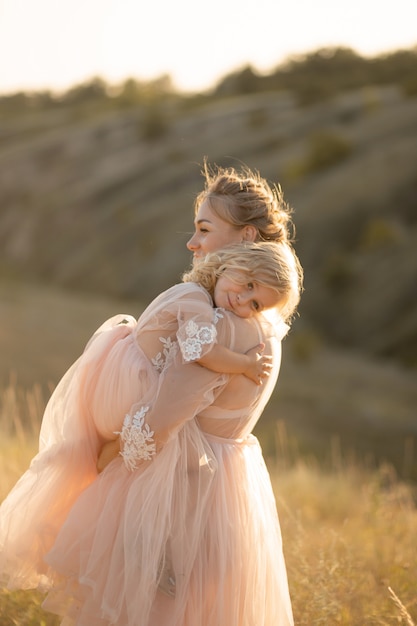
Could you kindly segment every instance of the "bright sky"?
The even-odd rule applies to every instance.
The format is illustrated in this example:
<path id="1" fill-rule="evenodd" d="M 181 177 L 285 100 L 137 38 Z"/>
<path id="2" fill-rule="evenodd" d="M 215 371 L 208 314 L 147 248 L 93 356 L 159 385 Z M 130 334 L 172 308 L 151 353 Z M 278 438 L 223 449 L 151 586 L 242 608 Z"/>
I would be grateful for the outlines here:
<path id="1" fill-rule="evenodd" d="M 99 75 L 111 83 L 118 83 L 128 77 L 147 80 L 168 72 L 178 88 L 185 90 L 204 90 L 214 85 L 217 79 L 249 63 L 257 70 L 269 72 L 290 54 L 311 51 L 323 46 L 341 45 L 350 47 L 365 56 L 417 45 L 417 0 L 397 0 L 390 2 L 378 0 L 216 0 L 78 0 L 0 0 L 0 93 L 37 89 L 64 89 Z"/>

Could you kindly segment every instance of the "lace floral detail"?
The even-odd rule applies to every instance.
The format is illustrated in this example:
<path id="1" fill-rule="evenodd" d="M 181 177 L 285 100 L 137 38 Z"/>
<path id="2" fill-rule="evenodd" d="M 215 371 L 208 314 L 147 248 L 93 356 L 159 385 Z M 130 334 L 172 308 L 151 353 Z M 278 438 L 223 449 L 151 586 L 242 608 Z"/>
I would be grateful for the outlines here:
<path id="1" fill-rule="evenodd" d="M 119 434 L 123 444 L 123 448 L 120 453 L 127 468 L 132 471 L 138 468 L 137 461 L 142 460 L 150 461 L 156 453 L 156 446 L 153 439 L 154 431 L 151 431 L 149 426 L 145 421 L 145 416 L 149 409 L 147 406 L 142 408 L 133 415 L 127 414 L 124 419 L 122 431 L 114 434 Z"/>
<path id="2" fill-rule="evenodd" d="M 152 363 L 155 367 L 158 372 L 161 373 L 169 362 L 170 360 L 176 352 L 178 348 L 178 342 L 172 341 L 171 337 L 159 337 L 159 339 L 163 345 L 163 350 L 156 355 L 152 360 L 151 358 Z"/>
<path id="3" fill-rule="evenodd" d="M 179 339 L 179 342 L 182 354 L 185 361 L 193 361 L 199 359 L 202 353 L 202 346 L 213 342 L 217 336 L 217 332 L 214 325 L 204 326 L 198 326 L 193 320 L 189 320 L 185 327 L 186 340 Z"/>

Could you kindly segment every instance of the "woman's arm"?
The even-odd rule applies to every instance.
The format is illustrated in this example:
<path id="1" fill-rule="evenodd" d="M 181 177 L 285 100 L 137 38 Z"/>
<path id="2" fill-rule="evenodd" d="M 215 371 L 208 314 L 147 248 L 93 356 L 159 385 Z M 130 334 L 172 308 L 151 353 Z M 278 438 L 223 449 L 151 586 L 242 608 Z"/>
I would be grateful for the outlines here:
<path id="1" fill-rule="evenodd" d="M 152 458 L 182 426 L 187 421 L 191 420 L 204 408 L 211 404 L 216 396 L 227 381 L 225 376 L 201 366 L 195 362 L 183 364 L 182 355 L 178 352 L 174 357 L 168 368 L 161 374 L 158 390 L 149 401 L 133 406 L 130 412 L 126 417 L 121 431 L 116 439 L 105 444 L 98 457 L 97 468 L 99 472 L 103 471 L 108 464 L 121 454 L 128 469 L 135 469 Z"/>

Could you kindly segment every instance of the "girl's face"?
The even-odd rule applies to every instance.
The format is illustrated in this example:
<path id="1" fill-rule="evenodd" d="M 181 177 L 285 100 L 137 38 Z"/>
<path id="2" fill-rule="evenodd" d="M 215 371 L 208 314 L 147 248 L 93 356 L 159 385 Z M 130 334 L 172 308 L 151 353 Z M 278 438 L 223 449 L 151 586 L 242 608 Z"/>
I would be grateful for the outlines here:
<path id="1" fill-rule="evenodd" d="M 264 310 L 270 309 L 275 307 L 279 304 L 280 296 L 273 288 L 262 285 L 252 281 L 242 284 L 237 283 L 232 280 L 225 274 L 219 277 L 215 286 L 213 299 L 216 306 L 232 312 L 238 316 L 244 318 L 250 318 Z"/>
<path id="2" fill-rule="evenodd" d="M 187 248 L 194 254 L 194 258 L 201 258 L 210 252 L 216 251 L 223 247 L 236 243 L 241 242 L 245 239 L 245 227 L 238 229 L 219 217 L 212 211 L 207 200 L 200 205 L 194 221 L 195 227 L 195 231 L 192 237 L 187 243 Z"/>

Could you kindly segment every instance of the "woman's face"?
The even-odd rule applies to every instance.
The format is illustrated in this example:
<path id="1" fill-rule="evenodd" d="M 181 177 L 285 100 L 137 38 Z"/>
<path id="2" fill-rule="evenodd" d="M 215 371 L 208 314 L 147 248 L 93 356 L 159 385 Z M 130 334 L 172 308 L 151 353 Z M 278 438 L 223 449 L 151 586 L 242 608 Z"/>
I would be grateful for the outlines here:
<path id="1" fill-rule="evenodd" d="M 210 207 L 206 199 L 200 206 L 194 220 L 195 227 L 195 231 L 192 237 L 187 243 L 187 248 L 194 254 L 194 258 L 199 258 L 204 257 L 207 253 L 212 252 L 229 245 L 240 242 L 247 238 L 244 236 L 246 227 L 238 229 L 216 215 Z"/>
<path id="2" fill-rule="evenodd" d="M 257 283 L 253 280 L 243 284 L 235 282 L 225 274 L 219 277 L 215 286 L 213 299 L 216 306 L 232 312 L 236 315 L 243 318 L 249 318 L 261 312 L 278 306 L 280 299 L 278 292 L 274 289 Z"/>

